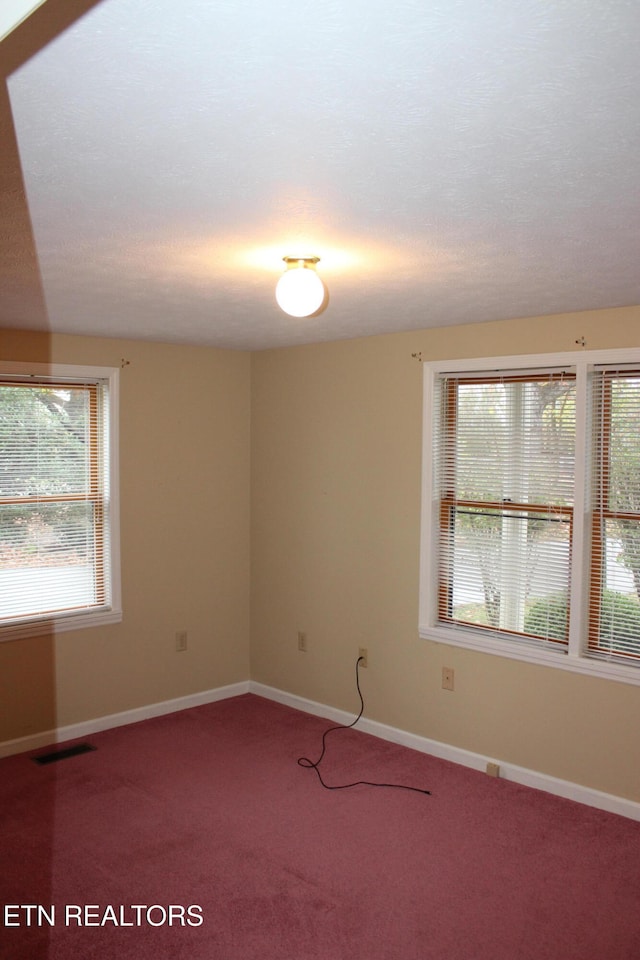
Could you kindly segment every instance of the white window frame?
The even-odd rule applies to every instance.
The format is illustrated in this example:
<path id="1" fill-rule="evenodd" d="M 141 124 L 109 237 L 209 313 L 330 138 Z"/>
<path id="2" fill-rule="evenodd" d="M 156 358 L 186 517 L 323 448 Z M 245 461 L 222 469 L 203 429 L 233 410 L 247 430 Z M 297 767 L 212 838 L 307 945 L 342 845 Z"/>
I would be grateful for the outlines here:
<path id="1" fill-rule="evenodd" d="M 108 558 L 111 589 L 111 601 L 108 607 L 49 614 L 45 617 L 26 617 L 20 622 L 0 626 L 0 642 L 48 634 L 55 634 L 78 629 L 116 623 L 122 620 L 120 564 L 119 473 L 119 368 L 49 363 L 29 363 L 0 361 L 0 374 L 34 378 L 34 380 L 101 380 L 106 382 L 108 396 L 107 405 L 109 464 L 109 509 L 108 514 L 110 549 Z"/>
<path id="2" fill-rule="evenodd" d="M 588 419 L 589 379 L 596 365 L 640 363 L 640 348 L 608 350 L 431 361 L 424 361 L 422 500 L 420 571 L 419 636 L 423 639 L 471 649 L 486 653 L 609 679 L 640 685 L 640 666 L 601 660 L 588 655 L 588 608 L 590 544 L 591 507 L 589 501 L 587 468 L 590 437 Z M 443 373 L 474 372 L 492 374 L 517 370 L 538 369 L 542 367 L 572 369 L 576 375 L 576 410 L 574 522 L 570 590 L 571 617 L 568 646 L 556 651 L 482 631 L 438 622 L 437 584 L 438 574 L 439 505 L 432 452 L 435 448 L 436 434 L 433 413 L 438 377 Z"/>

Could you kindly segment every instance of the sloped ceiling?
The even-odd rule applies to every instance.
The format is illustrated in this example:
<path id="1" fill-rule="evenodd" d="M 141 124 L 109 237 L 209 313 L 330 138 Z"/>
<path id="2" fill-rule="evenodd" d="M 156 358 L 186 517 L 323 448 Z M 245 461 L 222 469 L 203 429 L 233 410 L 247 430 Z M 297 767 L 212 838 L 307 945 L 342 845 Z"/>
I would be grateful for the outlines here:
<path id="1" fill-rule="evenodd" d="M 1 112 L 4 263 L 0 272 L 0 326 L 257 349 L 403 330 L 640 303 L 640 7 L 635 0 L 398 0 L 328 0 L 322 3 L 263 0 L 108 0 L 90 3 L 49 0 L 2 42 L 7 91 Z M 273 292 L 285 255 L 316 254 L 330 295 L 324 312 L 301 321 L 285 316 L 276 305 Z"/>

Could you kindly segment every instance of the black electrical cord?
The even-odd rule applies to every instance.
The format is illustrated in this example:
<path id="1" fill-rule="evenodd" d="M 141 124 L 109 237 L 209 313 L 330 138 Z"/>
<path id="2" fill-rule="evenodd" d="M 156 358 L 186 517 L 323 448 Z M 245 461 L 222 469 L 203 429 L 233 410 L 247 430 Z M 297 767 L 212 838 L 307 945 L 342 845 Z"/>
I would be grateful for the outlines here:
<path id="1" fill-rule="evenodd" d="M 431 791 L 416 787 L 393 783 L 374 782 L 361 780 L 350 783 L 337 785 L 329 785 L 324 781 L 319 768 L 326 751 L 326 739 L 329 734 L 335 731 L 352 729 L 357 724 L 364 712 L 364 702 L 359 681 L 359 664 L 363 657 L 358 657 L 355 668 L 356 676 L 356 686 L 361 705 L 360 710 L 354 721 L 346 725 L 338 725 L 328 728 L 322 735 L 322 748 L 320 756 L 315 762 L 305 757 L 300 757 L 297 761 L 298 765 L 306 769 L 314 769 L 321 785 L 328 790 L 340 790 L 362 785 L 374 787 L 383 787 L 407 790 L 431 796 Z"/>

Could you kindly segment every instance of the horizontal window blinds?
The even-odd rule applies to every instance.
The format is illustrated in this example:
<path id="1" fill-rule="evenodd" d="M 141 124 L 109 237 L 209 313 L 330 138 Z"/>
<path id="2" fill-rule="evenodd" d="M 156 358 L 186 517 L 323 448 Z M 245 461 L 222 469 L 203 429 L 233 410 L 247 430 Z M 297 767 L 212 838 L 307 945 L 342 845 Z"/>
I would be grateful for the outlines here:
<path id="1" fill-rule="evenodd" d="M 568 606 L 575 465 L 575 378 L 569 373 L 549 371 L 505 376 L 442 376 L 438 381 L 437 416 L 436 482 L 439 493 L 439 574 L 438 593 L 439 621 L 467 625 L 534 643 L 567 644 Z"/>
<path id="2" fill-rule="evenodd" d="M 593 467 L 592 503 L 593 509 L 592 551 L 589 615 L 589 652 L 594 656 L 609 659 L 640 658 L 640 370 L 603 368 L 594 373 L 592 431 Z"/>
<path id="3" fill-rule="evenodd" d="M 12 379 L 0 382 L 0 622 L 7 623 L 108 606 L 110 597 L 106 558 L 109 547 L 106 520 L 108 501 L 105 431 L 105 386 L 100 383 L 55 382 Z"/>

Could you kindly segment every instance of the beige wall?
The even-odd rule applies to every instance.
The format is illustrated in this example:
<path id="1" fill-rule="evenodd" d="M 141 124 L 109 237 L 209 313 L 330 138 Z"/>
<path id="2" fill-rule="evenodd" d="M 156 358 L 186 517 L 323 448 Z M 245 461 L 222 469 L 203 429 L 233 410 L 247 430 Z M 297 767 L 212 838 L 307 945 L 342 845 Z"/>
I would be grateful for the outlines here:
<path id="1" fill-rule="evenodd" d="M 250 357 L 243 353 L 183 346 L 62 336 L 49 337 L 5 331 L 0 334 L 0 356 L 13 360 L 31 359 L 119 367 L 123 358 L 129 361 L 120 375 L 121 544 L 124 618 L 121 624 L 70 632 L 57 636 L 0 643 L 0 742 L 244 680 L 249 672 L 249 441 Z M 175 632 L 188 630 L 188 651 L 175 652 Z"/>
<path id="2" fill-rule="evenodd" d="M 355 709 L 354 668 L 359 646 L 368 646 L 370 666 L 362 675 L 367 717 L 497 759 L 640 801 L 640 688 L 420 640 L 417 633 L 418 604 L 422 391 L 422 366 L 411 354 L 420 351 L 425 359 L 577 350 L 575 341 L 585 337 L 587 349 L 640 345 L 640 307 L 450 328 L 262 352 L 252 357 L 252 679 L 343 709 Z M 441 667 L 454 666 L 457 686 L 454 693 L 441 690 Z M 297 651 L 297 630 L 307 631 L 308 653 Z"/>
<path id="3" fill-rule="evenodd" d="M 368 717 L 425 736 L 640 802 L 640 688 L 422 641 L 417 635 L 421 449 L 422 366 L 411 354 L 432 358 L 572 350 L 583 336 L 589 349 L 640 345 L 640 307 L 425 331 L 248 354 L 161 344 L 4 332 L 0 336 L 2 358 L 112 365 L 128 360 L 121 373 L 121 469 L 123 622 L 117 625 L 0 644 L 0 742 L 249 678 L 346 710 L 357 708 L 353 670 L 359 646 L 369 647 L 370 668 L 361 676 Z M 441 666 L 456 668 L 456 692 L 440 690 Z M 188 629 L 189 652 L 175 654 L 174 634 Z M 297 630 L 308 632 L 308 653 L 297 651 Z M 249 660 L 249 586 L 251 590 L 251 664 Z M 249 528 L 249 480 L 251 476 L 251 532 Z"/>

